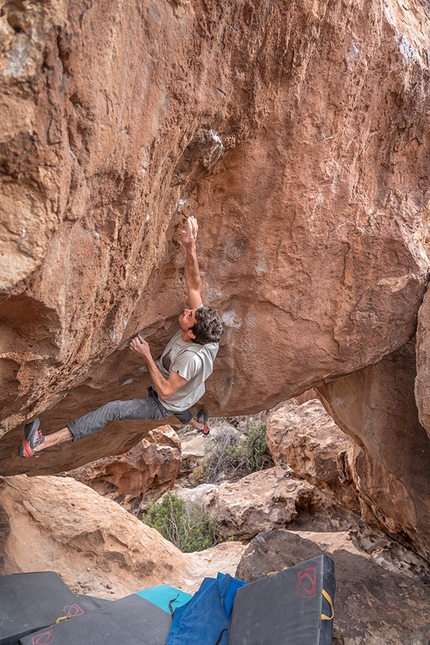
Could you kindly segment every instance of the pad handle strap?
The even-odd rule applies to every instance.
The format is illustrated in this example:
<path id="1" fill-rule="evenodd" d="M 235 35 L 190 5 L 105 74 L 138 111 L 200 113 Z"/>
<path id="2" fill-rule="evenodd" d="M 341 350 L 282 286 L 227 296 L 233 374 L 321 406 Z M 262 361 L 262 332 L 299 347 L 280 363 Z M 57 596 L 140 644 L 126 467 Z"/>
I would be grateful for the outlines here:
<path id="1" fill-rule="evenodd" d="M 329 604 L 331 608 L 331 616 L 328 616 L 324 614 L 321 614 L 321 620 L 332 620 L 334 617 L 334 609 L 333 602 L 331 597 L 325 589 L 322 589 L 321 592 L 323 596 L 327 601 Z"/>

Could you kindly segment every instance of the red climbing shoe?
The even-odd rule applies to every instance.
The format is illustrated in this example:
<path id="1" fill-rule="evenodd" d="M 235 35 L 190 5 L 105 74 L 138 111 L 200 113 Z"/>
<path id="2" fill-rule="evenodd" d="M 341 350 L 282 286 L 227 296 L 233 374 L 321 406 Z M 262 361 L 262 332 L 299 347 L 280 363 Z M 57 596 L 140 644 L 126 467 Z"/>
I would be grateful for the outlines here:
<path id="1" fill-rule="evenodd" d="M 207 422 L 208 422 L 208 417 L 204 409 L 202 409 L 198 411 L 196 418 L 197 422 L 201 424 L 205 424 L 203 429 L 198 429 L 197 432 L 202 434 L 205 436 L 209 435 L 210 431 L 210 429 Z"/>
<path id="2" fill-rule="evenodd" d="M 24 458 L 33 457 L 35 448 L 43 442 L 45 438 L 40 430 L 39 431 L 40 421 L 37 417 L 31 422 L 26 424 L 24 430 L 24 438 L 18 449 L 18 455 Z"/>

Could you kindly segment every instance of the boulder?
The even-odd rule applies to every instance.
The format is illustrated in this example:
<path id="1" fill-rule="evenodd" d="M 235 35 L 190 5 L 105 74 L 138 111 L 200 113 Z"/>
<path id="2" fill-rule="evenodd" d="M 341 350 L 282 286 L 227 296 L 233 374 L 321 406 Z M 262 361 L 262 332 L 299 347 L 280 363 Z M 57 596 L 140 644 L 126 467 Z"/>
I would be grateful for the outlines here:
<path id="1" fill-rule="evenodd" d="M 414 394 L 414 385 L 416 373 L 415 356 L 415 345 L 412 340 L 402 348 L 376 364 L 319 388 L 324 403 L 337 424 L 354 439 L 358 446 L 352 464 L 352 478 L 359 494 L 363 518 L 369 523 L 380 527 L 387 533 L 430 561 L 430 479 L 429 474 L 430 452 L 430 442 L 425 430 L 420 424 Z"/>
<path id="2" fill-rule="evenodd" d="M 81 593 L 110 594 L 111 589 L 119 597 L 146 587 L 164 583 L 175 586 L 186 574 L 189 563 L 178 549 L 162 538 L 158 532 L 146 526 L 114 502 L 101 496 L 86 486 L 70 478 L 17 476 L 1 479 L 1 506 L 9 521 L 9 529 L 6 538 L 4 573 L 55 570 L 71 588 Z"/>
<path id="3" fill-rule="evenodd" d="M 183 468 L 185 472 L 189 472 L 197 465 L 200 460 L 204 458 L 205 452 L 205 442 L 207 438 L 193 430 L 192 431 L 181 434 L 181 453 L 183 461 Z"/>
<path id="4" fill-rule="evenodd" d="M 141 331 L 156 356 L 176 331 L 178 314 L 184 304 L 184 257 L 179 244 L 185 215 L 194 214 L 199 222 L 198 252 L 205 300 L 222 314 L 225 331 L 204 402 L 211 415 L 229 416 L 266 410 L 313 387 L 326 390 L 327 403 L 345 430 L 356 407 L 360 426 L 352 430 L 363 448 L 355 464 L 368 513 L 389 532 L 428 555 L 428 450 L 415 417 L 396 413 L 393 398 L 385 400 L 390 412 L 375 411 L 361 387 L 413 337 L 428 278 L 427 234 L 430 218 L 428 180 L 430 95 L 428 78 L 429 6 L 427 2 L 381 0 L 249 1 L 192 3 L 187 1 L 125 0 L 121 4 L 86 0 L 38 2 L 2 2 L 0 20 L 0 367 L 0 474 L 48 475 L 79 467 L 93 460 L 127 452 L 160 423 L 122 421 L 76 443 L 53 447 L 38 459 L 22 460 L 16 455 L 25 422 L 39 414 L 47 434 L 110 400 L 143 397 L 150 380 L 144 364 L 128 347 L 129 338 Z M 416 387 L 422 424 L 427 427 L 426 313 L 423 308 L 419 344 L 419 380 Z M 373 435 L 374 416 L 385 416 L 383 432 Z M 352 398 L 330 395 L 354 382 Z"/>
<path id="5" fill-rule="evenodd" d="M 266 437 L 269 450 L 276 465 L 287 467 L 292 475 L 304 479 L 317 487 L 326 494 L 334 498 L 339 505 L 350 510 L 356 514 L 360 514 L 360 503 L 354 478 L 353 463 L 358 450 L 351 438 L 336 425 L 319 400 L 313 399 L 300 405 L 294 400 L 290 401 L 270 414 L 266 428 Z"/>
<path id="6" fill-rule="evenodd" d="M 162 584 L 172 585 L 193 594 L 200 585 L 202 578 L 219 570 L 233 574 L 244 548 L 236 543 L 220 545 L 194 561 L 193 554 L 184 554 L 155 530 L 148 527 L 117 504 L 71 478 L 47 477 L 32 477 L 22 476 L 0 478 L 0 542 L 4 555 L 0 562 L 0 574 L 50 570 L 57 572 L 74 592 L 110 598 L 119 598 L 145 588 Z"/>
<path id="7" fill-rule="evenodd" d="M 195 505 L 205 506 L 206 496 L 210 493 L 216 491 L 218 487 L 214 484 L 201 484 L 193 488 L 186 488 L 178 487 L 174 489 L 174 494 L 182 500 L 189 509 L 190 509 Z"/>
<path id="8" fill-rule="evenodd" d="M 238 541 L 227 541 L 202 551 L 189 554 L 184 554 L 185 557 L 189 558 L 196 571 L 198 571 L 201 577 L 199 583 L 196 579 L 196 575 L 191 581 L 184 580 L 183 585 L 190 589 L 190 593 L 194 593 L 199 588 L 201 580 L 205 577 L 217 577 L 218 572 L 229 573 L 233 576 L 242 557 L 246 549 L 246 545 Z"/>
<path id="9" fill-rule="evenodd" d="M 145 439 L 150 443 L 152 443 L 164 446 L 169 446 L 176 449 L 181 453 L 182 447 L 181 441 L 176 432 L 173 428 L 168 425 L 166 426 L 162 426 L 150 431 Z"/>
<path id="10" fill-rule="evenodd" d="M 430 439 L 430 330 L 430 291 L 428 288 L 425 297 L 418 314 L 418 322 L 416 338 L 416 369 L 417 371 L 415 383 L 415 397 L 418 410 L 419 421 L 421 425 L 426 431 Z"/>
<path id="11" fill-rule="evenodd" d="M 91 487 L 99 493 L 121 503 L 127 509 L 138 510 L 142 501 L 149 496 L 160 496 L 168 489 L 174 486 L 177 476 L 180 471 L 182 462 L 179 450 L 168 445 L 159 445 L 148 441 L 144 439 L 131 450 L 123 455 L 101 459 L 66 473 L 66 475 Z"/>
<path id="12" fill-rule="evenodd" d="M 321 507 L 318 496 L 314 496 L 314 487 L 302 480 L 292 479 L 280 466 L 270 469 L 253 473 L 233 483 L 223 482 L 217 487 L 205 484 L 190 491 L 186 489 L 175 491 L 187 504 L 200 503 L 216 520 L 223 538 L 233 537 L 243 540 L 249 540 L 259 532 L 265 530 L 283 528 L 296 519 L 302 509 Z"/>

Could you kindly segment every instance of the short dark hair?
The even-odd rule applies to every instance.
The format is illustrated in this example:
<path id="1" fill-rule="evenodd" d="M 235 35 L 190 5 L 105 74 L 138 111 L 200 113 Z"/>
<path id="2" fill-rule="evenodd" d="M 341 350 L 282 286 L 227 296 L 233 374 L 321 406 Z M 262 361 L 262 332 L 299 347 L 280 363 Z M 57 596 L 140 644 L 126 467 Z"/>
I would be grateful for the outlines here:
<path id="1" fill-rule="evenodd" d="M 220 317 L 216 311 L 209 307 L 201 307 L 196 310 L 196 322 L 191 330 L 196 337 L 191 340 L 195 343 L 203 345 L 214 342 L 218 342 L 223 332 L 223 325 Z"/>

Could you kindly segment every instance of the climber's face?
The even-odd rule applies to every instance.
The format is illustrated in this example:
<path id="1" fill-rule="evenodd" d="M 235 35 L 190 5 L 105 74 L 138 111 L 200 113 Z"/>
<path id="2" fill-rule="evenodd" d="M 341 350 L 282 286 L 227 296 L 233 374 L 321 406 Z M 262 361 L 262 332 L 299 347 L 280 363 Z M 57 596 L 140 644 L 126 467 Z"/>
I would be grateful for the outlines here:
<path id="1" fill-rule="evenodd" d="M 197 321 L 196 314 L 197 309 L 189 309 L 185 308 L 183 312 L 179 315 L 178 319 L 180 327 L 183 331 L 187 331 L 191 329 Z"/>

